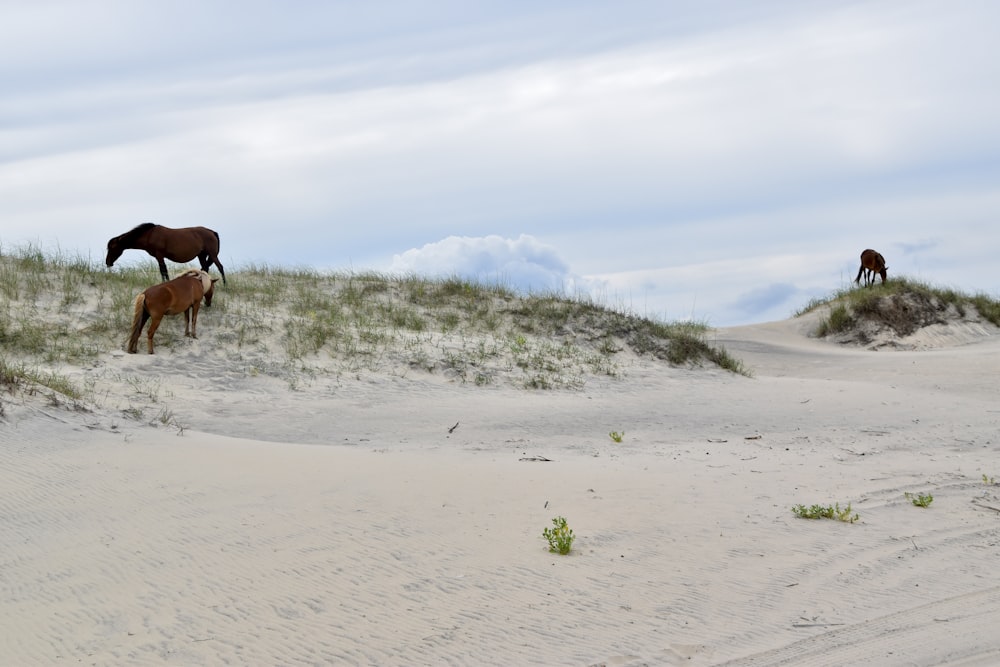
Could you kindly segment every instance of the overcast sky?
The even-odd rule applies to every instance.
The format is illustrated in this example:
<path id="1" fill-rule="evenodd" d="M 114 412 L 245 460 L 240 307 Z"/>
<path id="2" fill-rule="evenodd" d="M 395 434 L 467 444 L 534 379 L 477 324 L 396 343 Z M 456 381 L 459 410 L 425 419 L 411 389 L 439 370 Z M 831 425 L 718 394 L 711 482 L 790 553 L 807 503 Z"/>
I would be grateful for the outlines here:
<path id="1" fill-rule="evenodd" d="M 468 276 L 537 291 L 561 290 L 669 321 L 692 318 L 719 326 L 781 319 L 854 280 L 863 248 L 879 249 L 894 274 L 998 297 L 1000 171 L 1000 4 L 987 0 L 810 1 L 790 0 L 395 2 L 213 0 L 111 1 L 0 0 L 0 251 L 28 243 L 102 261 L 107 240 L 146 220 L 171 227 L 205 225 L 220 232 L 226 269 L 261 263 L 324 269 Z M 122 260 L 149 260 L 130 250 Z"/>

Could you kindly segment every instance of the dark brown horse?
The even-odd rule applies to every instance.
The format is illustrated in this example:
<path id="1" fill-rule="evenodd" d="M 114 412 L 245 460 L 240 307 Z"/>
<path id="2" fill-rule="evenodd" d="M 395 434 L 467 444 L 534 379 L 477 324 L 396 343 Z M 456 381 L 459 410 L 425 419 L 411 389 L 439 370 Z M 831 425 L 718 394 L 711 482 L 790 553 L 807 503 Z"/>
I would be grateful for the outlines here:
<path id="1" fill-rule="evenodd" d="M 225 284 L 224 270 L 218 258 L 220 243 L 219 234 L 205 227 L 194 227 L 174 229 L 151 223 L 144 223 L 121 235 L 110 239 L 107 245 L 106 265 L 110 268 L 126 249 L 140 249 L 155 257 L 164 281 L 170 280 L 164 259 L 180 263 L 185 263 L 197 258 L 201 265 L 202 270 L 207 271 L 212 263 L 216 265 Z"/>
<path id="2" fill-rule="evenodd" d="M 147 333 L 149 354 L 153 354 L 153 337 L 164 315 L 176 315 L 183 312 L 185 317 L 185 335 L 196 339 L 196 323 L 201 301 L 204 297 L 206 307 L 210 307 L 214 290 L 214 285 L 218 278 L 211 278 L 208 273 L 195 269 L 190 269 L 173 280 L 150 287 L 136 297 L 134 304 L 134 316 L 130 335 L 127 346 L 127 351 L 133 354 L 137 352 L 138 339 L 147 320 L 152 319 Z"/>
<path id="3" fill-rule="evenodd" d="M 861 255 L 861 265 L 857 276 L 854 282 L 859 283 L 863 273 L 865 277 L 865 285 L 868 286 L 874 285 L 876 274 L 880 275 L 883 285 L 886 281 L 887 277 L 887 268 L 884 257 L 879 253 L 871 249 L 865 249 Z"/>

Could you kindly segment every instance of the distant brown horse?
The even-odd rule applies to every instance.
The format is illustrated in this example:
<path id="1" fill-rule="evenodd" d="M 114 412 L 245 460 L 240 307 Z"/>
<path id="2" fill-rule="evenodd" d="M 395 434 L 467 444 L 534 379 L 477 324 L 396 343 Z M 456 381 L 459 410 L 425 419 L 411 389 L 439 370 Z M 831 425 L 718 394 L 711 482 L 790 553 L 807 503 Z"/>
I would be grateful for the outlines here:
<path id="1" fill-rule="evenodd" d="M 881 275 L 883 285 L 886 281 L 887 277 L 887 268 L 884 257 L 879 253 L 871 249 L 865 249 L 861 255 L 861 265 L 857 276 L 854 282 L 859 284 L 863 273 L 865 277 L 865 286 L 875 285 L 875 274 Z"/>
<path id="2" fill-rule="evenodd" d="M 146 321 L 152 319 L 147 333 L 149 354 L 153 354 L 153 337 L 164 315 L 176 315 L 183 312 L 185 317 L 185 335 L 196 339 L 196 323 L 201 301 L 204 297 L 206 307 L 210 307 L 217 278 L 211 278 L 208 273 L 195 269 L 190 269 L 173 280 L 150 287 L 136 297 L 134 304 L 134 316 L 130 335 L 127 346 L 127 351 L 133 354 L 137 352 L 138 340 Z"/>
<path id="3" fill-rule="evenodd" d="M 144 250 L 156 259 L 164 281 L 170 280 L 164 259 L 180 263 L 184 263 L 197 258 L 201 265 L 202 270 L 207 271 L 212 263 L 216 265 L 225 284 L 224 270 L 218 258 L 220 242 L 218 233 L 205 227 L 194 227 L 174 229 L 151 223 L 144 223 L 121 235 L 110 239 L 107 245 L 106 265 L 110 268 L 126 249 L 137 249 Z"/>

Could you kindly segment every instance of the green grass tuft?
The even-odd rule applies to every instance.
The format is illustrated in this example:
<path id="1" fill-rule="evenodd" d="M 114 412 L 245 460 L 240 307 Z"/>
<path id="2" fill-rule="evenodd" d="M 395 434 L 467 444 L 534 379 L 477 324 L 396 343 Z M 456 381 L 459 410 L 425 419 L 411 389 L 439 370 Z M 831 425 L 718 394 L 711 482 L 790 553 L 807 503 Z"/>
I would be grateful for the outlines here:
<path id="1" fill-rule="evenodd" d="M 794 315 L 800 316 L 822 307 L 829 307 L 829 312 L 818 324 L 816 335 L 825 336 L 850 331 L 863 321 L 873 321 L 893 330 L 897 335 L 906 336 L 924 326 L 943 321 L 944 315 L 952 309 L 958 316 L 966 316 L 970 310 L 975 310 L 981 317 L 995 325 L 1000 326 L 1000 301 L 984 294 L 969 295 L 950 288 L 938 287 L 905 277 L 896 277 L 883 284 L 879 283 L 872 287 L 856 287 L 838 290 L 827 298 L 814 299 Z"/>
<path id="2" fill-rule="evenodd" d="M 572 530 L 568 527 L 566 519 L 560 516 L 552 519 L 553 527 L 543 529 L 543 536 L 548 542 L 550 552 L 562 555 L 568 555 L 572 549 L 572 545 L 575 540 L 575 536 Z"/>
<path id="3" fill-rule="evenodd" d="M 934 501 L 933 495 L 929 494 L 920 493 L 915 494 L 907 492 L 903 495 L 915 506 L 925 508 L 929 506 Z"/>
<path id="4" fill-rule="evenodd" d="M 850 503 L 842 509 L 838 504 L 824 506 L 816 504 L 807 507 L 807 506 L 800 504 L 793 507 L 792 511 L 797 517 L 816 520 L 817 519 L 826 518 L 849 523 L 853 523 L 859 520 L 859 515 L 852 512 L 852 507 Z"/>

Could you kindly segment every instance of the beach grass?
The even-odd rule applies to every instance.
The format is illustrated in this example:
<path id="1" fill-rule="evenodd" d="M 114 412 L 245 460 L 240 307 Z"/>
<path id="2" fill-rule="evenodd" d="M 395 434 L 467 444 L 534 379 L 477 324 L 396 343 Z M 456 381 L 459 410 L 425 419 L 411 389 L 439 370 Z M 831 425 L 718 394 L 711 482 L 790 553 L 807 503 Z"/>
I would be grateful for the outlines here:
<path id="1" fill-rule="evenodd" d="M 897 335 L 907 335 L 919 328 L 943 319 L 944 314 L 950 311 L 962 318 L 975 311 L 981 318 L 1000 327 L 1000 301 L 984 293 L 969 294 L 952 288 L 937 286 L 921 281 L 902 276 L 870 287 L 854 286 L 839 289 L 826 297 L 814 299 L 794 314 L 800 316 L 823 307 L 828 309 L 826 315 L 820 320 L 815 333 L 819 337 L 851 331 L 862 321 L 873 321 L 893 330 Z"/>
<path id="2" fill-rule="evenodd" d="M 500 283 L 484 283 L 457 277 L 439 279 L 368 272 L 320 271 L 312 268 L 248 264 L 230 271 L 226 286 L 218 285 L 212 308 L 201 308 L 199 332 L 247 372 L 281 375 L 294 385 L 319 367 L 334 366 L 339 373 L 444 373 L 456 380 L 483 387 L 506 381 L 529 389 L 576 389 L 595 376 L 622 378 L 625 352 L 682 367 L 714 366 L 748 377 L 751 371 L 724 350 L 707 342 L 708 325 L 690 322 L 665 323 L 603 306 L 588 298 L 554 294 L 522 294 Z M 121 349 L 132 319 L 135 295 L 161 280 L 154 260 L 108 269 L 97 259 L 61 251 L 46 252 L 33 245 L 0 247 L 0 358 L 9 383 L 32 382 L 75 397 L 85 392 L 60 380 L 59 367 L 95 364 L 104 355 Z M 185 340 L 177 328 L 164 324 L 157 333 L 157 350 L 168 354 Z M 172 276 L 184 267 L 172 265 Z"/>

